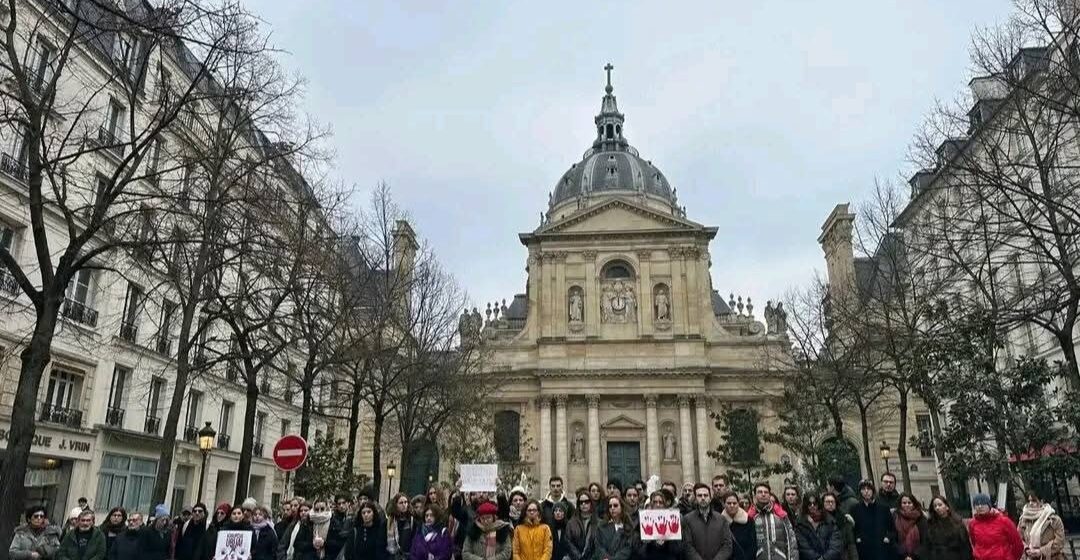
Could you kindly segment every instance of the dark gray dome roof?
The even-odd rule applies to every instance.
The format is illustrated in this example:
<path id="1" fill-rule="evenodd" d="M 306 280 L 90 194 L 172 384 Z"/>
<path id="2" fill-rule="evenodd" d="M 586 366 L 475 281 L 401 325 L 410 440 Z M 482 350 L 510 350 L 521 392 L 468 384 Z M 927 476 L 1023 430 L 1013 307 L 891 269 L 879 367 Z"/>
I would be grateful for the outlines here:
<path id="1" fill-rule="evenodd" d="M 628 150 L 608 151 L 589 150 L 584 156 L 583 160 L 573 165 L 560 179 L 554 190 L 551 202 L 552 207 L 583 194 L 605 194 L 612 191 L 639 192 L 660 197 L 675 205 L 675 200 L 671 187 L 663 173 L 649 161 L 642 159 L 632 147 L 627 146 Z"/>
<path id="2" fill-rule="evenodd" d="M 600 113 L 594 119 L 597 135 L 591 147 L 583 156 L 581 161 L 575 164 L 561 177 L 550 198 L 549 206 L 553 208 L 566 201 L 582 196 L 620 192 L 631 194 L 642 194 L 660 197 L 674 207 L 677 203 L 673 190 L 665 177 L 651 162 L 640 157 L 637 150 L 631 146 L 623 133 L 625 116 L 619 112 L 610 79 L 610 72 L 613 67 L 609 64 L 605 68 L 608 72 L 608 81 L 602 101 Z"/>

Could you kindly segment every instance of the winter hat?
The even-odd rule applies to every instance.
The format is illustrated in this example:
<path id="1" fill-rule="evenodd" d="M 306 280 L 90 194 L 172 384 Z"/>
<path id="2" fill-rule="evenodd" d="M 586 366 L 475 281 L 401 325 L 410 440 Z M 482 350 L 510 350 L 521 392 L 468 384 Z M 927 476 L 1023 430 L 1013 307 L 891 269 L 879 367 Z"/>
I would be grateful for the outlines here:
<path id="1" fill-rule="evenodd" d="M 218 504 L 218 505 L 215 509 L 215 514 L 220 513 L 218 512 L 228 514 L 232 511 L 232 505 L 227 502 L 223 502 Z"/>
<path id="2" fill-rule="evenodd" d="M 170 512 L 167 506 L 163 503 L 155 506 L 154 511 L 154 518 L 166 518 L 170 516 Z"/>
<path id="3" fill-rule="evenodd" d="M 977 493 L 972 499 L 972 506 L 983 506 L 992 507 L 992 502 L 991 497 L 987 494 L 983 493 Z"/>
<path id="4" fill-rule="evenodd" d="M 529 499 L 525 490 L 522 486 L 519 485 L 512 488 L 510 492 L 511 499 L 514 495 L 519 494 L 526 500 Z"/>
<path id="5" fill-rule="evenodd" d="M 244 510 L 252 511 L 256 508 L 258 504 L 256 500 L 251 497 L 249 497 L 243 501 L 241 505 L 241 509 Z"/>
<path id="6" fill-rule="evenodd" d="M 69 513 L 68 519 L 75 519 L 79 517 L 83 513 L 84 509 L 80 507 L 77 507 L 72 509 Z"/>
<path id="7" fill-rule="evenodd" d="M 498 512 L 498 509 L 495 503 L 488 501 L 479 505 L 476 512 L 478 517 L 480 516 L 489 515 L 495 516 Z"/>

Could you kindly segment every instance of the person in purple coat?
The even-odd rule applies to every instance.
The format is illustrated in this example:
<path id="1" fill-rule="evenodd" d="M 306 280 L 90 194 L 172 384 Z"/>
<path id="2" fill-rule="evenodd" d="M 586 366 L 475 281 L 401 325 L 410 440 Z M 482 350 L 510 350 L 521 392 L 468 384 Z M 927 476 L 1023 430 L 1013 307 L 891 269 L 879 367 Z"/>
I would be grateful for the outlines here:
<path id="1" fill-rule="evenodd" d="M 423 524 L 414 535 L 410 551 L 410 560 L 450 560 L 453 553 L 453 540 L 445 525 L 442 521 L 443 517 L 442 509 L 437 504 L 429 504 L 425 506 Z"/>

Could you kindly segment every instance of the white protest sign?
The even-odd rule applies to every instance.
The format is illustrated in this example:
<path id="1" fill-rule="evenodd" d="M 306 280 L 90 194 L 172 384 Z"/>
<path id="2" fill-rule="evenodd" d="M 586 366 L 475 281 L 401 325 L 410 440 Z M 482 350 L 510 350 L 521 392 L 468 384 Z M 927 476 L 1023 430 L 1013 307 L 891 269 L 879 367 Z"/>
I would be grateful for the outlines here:
<path id="1" fill-rule="evenodd" d="M 647 509 L 639 511 L 639 523 L 641 539 L 645 541 L 666 540 L 681 540 L 681 515 L 679 509 Z"/>
<path id="2" fill-rule="evenodd" d="M 217 540 L 214 552 L 214 560 L 250 560 L 251 556 L 252 540 L 252 533 L 248 531 L 232 531 L 220 530 L 217 535 Z"/>
<path id="3" fill-rule="evenodd" d="M 997 503 L 996 508 L 1002 511 L 1005 511 L 1007 498 L 1008 486 L 1008 482 L 1002 482 L 998 484 L 997 491 Z"/>
<path id="4" fill-rule="evenodd" d="M 493 492 L 497 490 L 498 466 L 495 464 L 463 464 L 458 466 L 458 471 L 460 475 L 461 489 L 462 492 Z"/>

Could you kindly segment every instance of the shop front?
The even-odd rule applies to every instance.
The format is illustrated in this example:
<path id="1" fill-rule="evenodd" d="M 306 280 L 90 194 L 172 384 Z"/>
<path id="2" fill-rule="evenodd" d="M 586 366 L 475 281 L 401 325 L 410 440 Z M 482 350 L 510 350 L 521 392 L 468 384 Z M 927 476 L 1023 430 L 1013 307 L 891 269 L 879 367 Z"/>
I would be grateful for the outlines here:
<path id="1" fill-rule="evenodd" d="M 79 491 L 86 488 L 86 482 L 89 474 L 95 439 L 92 435 L 84 432 L 59 430 L 51 427 L 39 425 L 36 430 L 24 482 L 26 489 L 25 507 L 40 504 L 45 506 L 52 522 L 63 523 L 69 505 L 76 503 L 79 497 L 93 498 Z M 6 420 L 0 420 L 0 466 L 6 461 L 6 447 L 9 437 L 10 423 Z"/>

